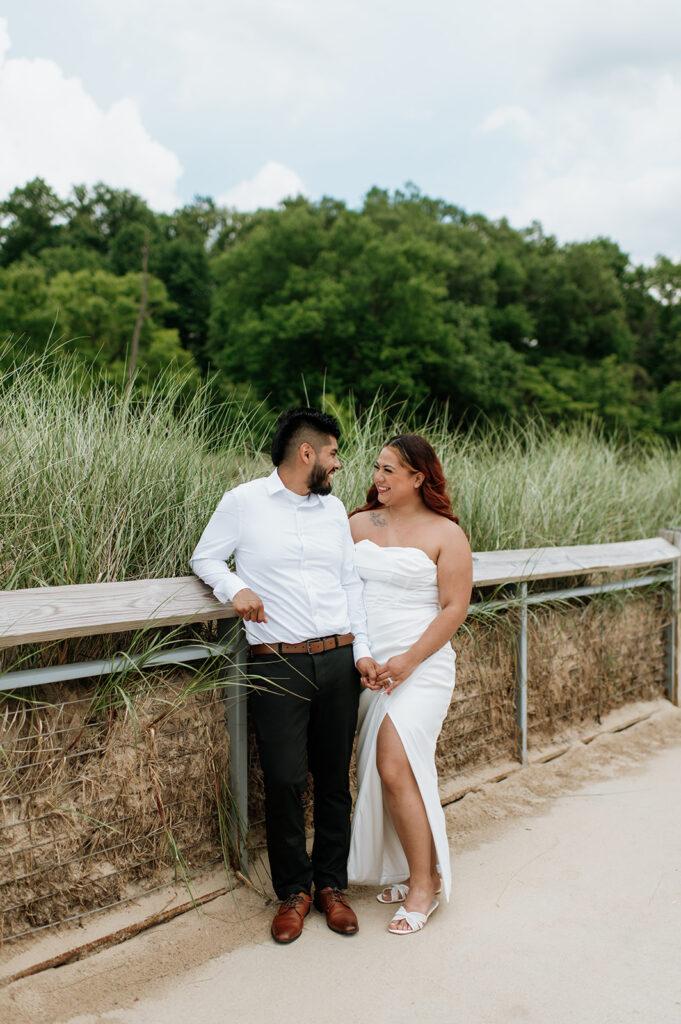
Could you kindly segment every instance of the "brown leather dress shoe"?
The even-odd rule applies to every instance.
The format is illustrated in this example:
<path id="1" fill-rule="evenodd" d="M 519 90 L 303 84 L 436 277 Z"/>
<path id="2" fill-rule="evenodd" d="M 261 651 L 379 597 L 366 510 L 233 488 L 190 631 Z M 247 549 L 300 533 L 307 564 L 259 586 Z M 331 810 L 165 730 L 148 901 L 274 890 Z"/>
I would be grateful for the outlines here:
<path id="1" fill-rule="evenodd" d="M 309 912 L 312 900 L 311 896 L 303 891 L 290 896 L 282 902 L 272 922 L 271 933 L 275 941 L 279 943 L 290 943 L 299 937 L 303 929 L 304 918 Z"/>
<path id="2" fill-rule="evenodd" d="M 321 912 L 325 914 L 328 927 L 336 932 L 347 935 L 356 933 L 359 929 L 357 917 L 347 901 L 341 889 L 329 887 L 325 887 L 315 892 L 314 901 L 315 907 Z"/>

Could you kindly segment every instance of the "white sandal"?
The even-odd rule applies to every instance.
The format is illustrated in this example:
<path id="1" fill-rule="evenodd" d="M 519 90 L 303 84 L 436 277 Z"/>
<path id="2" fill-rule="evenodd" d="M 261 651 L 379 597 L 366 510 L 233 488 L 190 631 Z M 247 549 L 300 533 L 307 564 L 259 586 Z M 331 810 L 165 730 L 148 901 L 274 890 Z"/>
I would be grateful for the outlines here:
<path id="1" fill-rule="evenodd" d="M 381 892 L 377 894 L 376 898 L 379 903 L 387 904 L 400 903 L 405 901 L 409 891 L 409 885 L 406 883 L 397 883 L 385 888 Z M 389 897 L 385 898 L 385 893 L 389 893 Z"/>
<path id="2" fill-rule="evenodd" d="M 409 885 L 406 883 L 397 883 L 384 888 L 376 897 L 378 902 L 384 904 L 391 904 L 404 902 L 409 892 Z M 442 890 L 441 879 L 440 883 L 435 893 L 436 896 L 440 894 Z M 385 893 L 389 893 L 388 898 L 385 898 Z"/>
<path id="3" fill-rule="evenodd" d="M 388 927 L 388 931 L 393 934 L 402 935 L 410 934 L 422 930 L 429 918 L 439 905 L 439 901 L 435 898 L 426 914 L 416 911 L 408 911 L 402 906 L 397 910 Z M 408 929 L 393 928 L 392 925 L 405 920 L 408 925 Z"/>

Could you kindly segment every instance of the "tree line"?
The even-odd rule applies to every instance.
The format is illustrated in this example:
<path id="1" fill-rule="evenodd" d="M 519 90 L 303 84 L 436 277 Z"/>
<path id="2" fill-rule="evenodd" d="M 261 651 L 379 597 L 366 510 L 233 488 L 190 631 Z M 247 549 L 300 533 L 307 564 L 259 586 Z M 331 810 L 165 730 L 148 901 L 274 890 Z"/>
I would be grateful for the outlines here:
<path id="1" fill-rule="evenodd" d="M 218 207 L 209 197 L 200 197 L 171 214 L 153 212 L 139 196 L 103 185 L 77 187 L 63 200 L 39 177 L 0 201 L 0 338 L 9 338 L 0 358 L 6 363 L 57 342 L 114 381 L 124 383 L 137 323 L 137 384 L 145 387 L 167 368 L 183 376 L 190 391 L 210 377 L 219 397 L 248 393 L 276 408 L 328 395 L 342 402 L 350 392 L 361 409 L 381 396 L 429 408 L 434 402 L 459 423 L 471 423 L 479 416 L 520 419 L 537 413 L 550 423 L 593 415 L 610 430 L 674 436 L 681 434 L 681 266 L 660 255 L 652 267 L 634 266 L 615 241 L 605 238 L 560 245 L 536 223 L 523 231 L 425 195 L 413 186 L 392 193 L 373 187 L 358 210 L 332 198 L 287 200 L 277 209 L 244 214 Z"/>

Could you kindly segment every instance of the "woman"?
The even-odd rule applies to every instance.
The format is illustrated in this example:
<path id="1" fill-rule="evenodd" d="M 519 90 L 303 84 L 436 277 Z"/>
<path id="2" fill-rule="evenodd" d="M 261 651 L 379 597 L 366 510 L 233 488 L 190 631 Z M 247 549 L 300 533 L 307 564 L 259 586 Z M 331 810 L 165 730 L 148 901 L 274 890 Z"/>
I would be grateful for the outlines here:
<path id="1" fill-rule="evenodd" d="M 393 934 L 408 934 L 421 929 L 438 905 L 436 894 L 442 890 L 449 900 L 451 881 L 445 821 L 439 798 L 434 756 L 437 738 L 449 705 L 454 684 L 455 656 L 449 641 L 466 616 L 472 585 L 472 557 L 468 543 L 453 514 L 440 462 L 429 442 L 416 434 L 402 434 L 388 440 L 375 465 L 374 482 L 364 506 L 350 514 L 358 571 L 362 578 L 373 657 L 381 666 L 375 683 L 364 676 L 357 755 L 358 795 L 353 821 L 349 869 L 350 881 L 388 886 L 376 897 L 383 903 L 403 903 L 388 926 Z"/>

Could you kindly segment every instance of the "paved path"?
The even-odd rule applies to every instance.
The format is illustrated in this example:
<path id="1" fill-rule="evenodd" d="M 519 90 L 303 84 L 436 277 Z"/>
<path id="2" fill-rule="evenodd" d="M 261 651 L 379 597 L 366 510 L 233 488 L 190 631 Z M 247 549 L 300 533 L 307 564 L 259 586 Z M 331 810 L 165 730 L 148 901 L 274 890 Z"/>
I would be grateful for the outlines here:
<path id="1" fill-rule="evenodd" d="M 72 1024 L 106 1021 L 112 1024 L 224 1024 L 225 1020 L 250 1024 L 317 1024 L 441 1022 L 445 1024 L 611 1024 L 678 1024 L 681 1020 L 681 746 L 654 754 L 642 768 L 556 798 L 546 814 L 519 819 L 501 837 L 455 856 L 453 902 L 437 911 L 421 935 L 400 937 L 385 934 L 388 911 L 367 895 L 357 903 L 362 927 L 357 937 L 337 937 L 328 931 L 320 915 L 314 914 L 297 943 L 283 949 L 268 941 L 235 950 L 175 979 L 162 995 L 140 1000 L 133 1008 L 71 1018 Z"/>
<path id="2" fill-rule="evenodd" d="M 119 946 L 55 971 L 48 971 L 0 989 L 0 1021 L 15 1024 L 293 1024 L 655 1024 L 681 1024 L 681 710 L 661 704 L 651 719 L 624 732 L 605 735 L 585 746 L 577 743 L 560 759 L 516 773 L 502 783 L 486 786 L 447 809 L 452 840 L 454 889 L 451 905 L 441 907 L 417 936 L 391 936 L 385 931 L 390 909 L 378 904 L 369 890 L 352 894 L 362 928 L 354 938 L 333 935 L 314 911 L 300 939 L 289 947 L 276 946 L 267 936 L 271 911 L 248 889 L 205 906 L 203 915 L 187 914 Z"/>

